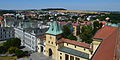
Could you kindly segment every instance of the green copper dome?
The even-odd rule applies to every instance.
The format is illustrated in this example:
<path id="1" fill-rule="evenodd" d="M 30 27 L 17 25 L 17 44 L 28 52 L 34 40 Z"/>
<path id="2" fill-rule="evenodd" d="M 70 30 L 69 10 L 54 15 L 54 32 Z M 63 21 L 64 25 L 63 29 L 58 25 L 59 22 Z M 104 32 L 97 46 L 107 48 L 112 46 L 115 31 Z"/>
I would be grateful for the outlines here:
<path id="1" fill-rule="evenodd" d="M 53 21 L 50 27 L 46 33 L 48 34 L 57 35 L 62 33 L 63 32 L 59 23 L 55 21 Z"/>

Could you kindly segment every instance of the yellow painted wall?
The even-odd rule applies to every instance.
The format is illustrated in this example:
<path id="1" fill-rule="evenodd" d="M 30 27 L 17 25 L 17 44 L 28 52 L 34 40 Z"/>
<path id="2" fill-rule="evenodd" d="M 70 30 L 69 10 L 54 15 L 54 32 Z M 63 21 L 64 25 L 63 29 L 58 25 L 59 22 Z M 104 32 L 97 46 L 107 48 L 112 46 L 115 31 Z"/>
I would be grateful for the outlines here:
<path id="1" fill-rule="evenodd" d="M 69 44 L 67 46 L 67 43 L 64 43 L 56 44 L 57 38 L 61 36 L 55 36 L 47 34 L 46 37 L 46 41 L 45 42 L 46 44 L 45 49 L 46 47 L 45 54 L 47 56 L 49 56 L 49 48 L 52 50 L 53 54 L 52 53 L 52 58 L 55 60 L 65 60 L 65 54 L 68 54 L 63 52 L 58 51 L 58 48 L 65 46 L 66 47 L 76 50 L 89 54 L 89 58 L 91 58 L 91 56 L 92 56 L 90 51 L 89 50 L 89 49 L 77 46 L 76 47 L 75 49 L 75 45 Z M 79 57 L 77 58 L 80 58 L 82 60 L 86 60 L 86 59 Z M 62 58 L 63 59 L 60 59 L 60 55 Z M 60 54 L 61 52 L 62 54 L 63 55 Z M 68 55 L 70 55 L 69 53 Z M 71 56 L 73 56 L 72 54 Z M 76 57 L 75 55 L 74 57 Z"/>
<path id="2" fill-rule="evenodd" d="M 90 51 L 89 50 L 89 49 L 77 46 L 76 47 L 75 49 L 75 45 L 69 44 L 67 46 L 67 43 L 64 43 L 64 46 L 75 50 L 83 52 L 89 54 L 89 58 L 93 57 L 92 56 Z"/>
<path id="3" fill-rule="evenodd" d="M 57 52 L 59 52 L 58 56 L 59 54 L 58 60 L 65 60 L 65 54 L 69 55 L 69 60 L 70 60 L 70 56 L 73 56 L 74 57 L 74 60 L 75 60 L 75 58 L 79 58 L 81 60 L 89 60 L 84 58 L 79 57 L 66 53 L 59 51 Z M 63 59 L 60 59 L 60 55 L 62 58 Z"/>
<path id="4" fill-rule="evenodd" d="M 76 36 L 77 34 L 76 35 L 77 30 L 77 27 L 75 26 L 72 27 L 74 28 L 73 35 Z"/>
<path id="5" fill-rule="evenodd" d="M 57 41 L 56 36 L 50 35 L 46 35 L 46 47 L 45 45 L 46 51 L 45 52 L 46 56 L 49 56 L 49 47 L 52 51 L 52 58 L 56 60 L 57 60 L 58 56 L 58 50 L 57 52 L 58 46 L 57 44 L 56 46 L 56 39 Z"/>
<path id="6" fill-rule="evenodd" d="M 38 49 L 38 52 L 41 53 L 41 48 L 39 44 L 38 43 L 40 43 L 40 39 L 37 39 Z"/>
<path id="7" fill-rule="evenodd" d="M 92 44 L 93 42 L 93 55 L 94 53 L 97 49 L 102 41 L 98 40 L 93 40 Z"/>

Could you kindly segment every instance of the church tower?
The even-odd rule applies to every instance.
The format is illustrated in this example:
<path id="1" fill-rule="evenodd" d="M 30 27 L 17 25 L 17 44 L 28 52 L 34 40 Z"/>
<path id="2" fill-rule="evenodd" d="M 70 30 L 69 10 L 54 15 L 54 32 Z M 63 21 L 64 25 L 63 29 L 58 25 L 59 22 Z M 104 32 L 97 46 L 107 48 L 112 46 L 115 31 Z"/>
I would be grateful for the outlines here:
<path id="1" fill-rule="evenodd" d="M 62 32 L 63 32 L 60 25 L 57 21 L 53 21 L 49 29 L 46 33 L 46 40 L 45 44 L 46 42 L 45 51 L 45 55 L 48 56 L 53 57 L 51 58 L 56 60 L 58 57 L 57 58 L 58 50 L 57 52 L 58 46 L 56 43 L 56 41 L 60 39 L 61 37 Z"/>

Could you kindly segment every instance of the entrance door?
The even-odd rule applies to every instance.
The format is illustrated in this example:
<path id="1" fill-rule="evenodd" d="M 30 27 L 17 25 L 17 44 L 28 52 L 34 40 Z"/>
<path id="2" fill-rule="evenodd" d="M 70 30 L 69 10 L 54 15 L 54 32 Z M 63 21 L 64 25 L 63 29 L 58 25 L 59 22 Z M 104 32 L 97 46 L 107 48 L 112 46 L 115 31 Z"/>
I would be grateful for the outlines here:
<path id="1" fill-rule="evenodd" d="M 52 56 L 52 51 L 53 50 L 49 49 L 49 56 Z"/>
<path id="2" fill-rule="evenodd" d="M 43 46 L 41 46 L 41 52 L 43 52 Z"/>

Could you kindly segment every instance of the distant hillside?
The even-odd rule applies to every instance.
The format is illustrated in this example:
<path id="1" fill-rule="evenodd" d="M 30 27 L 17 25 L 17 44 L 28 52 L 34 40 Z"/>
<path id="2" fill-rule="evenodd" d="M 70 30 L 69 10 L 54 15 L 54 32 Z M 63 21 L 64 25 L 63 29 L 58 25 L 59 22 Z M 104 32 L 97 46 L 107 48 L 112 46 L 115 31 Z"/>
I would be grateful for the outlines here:
<path id="1" fill-rule="evenodd" d="M 0 15 L 2 15 L 8 13 L 17 13 L 13 10 L 0 10 Z"/>
<path id="2" fill-rule="evenodd" d="M 63 8 L 48 8 L 46 9 L 40 9 L 44 11 L 55 10 L 67 10 Z"/>

